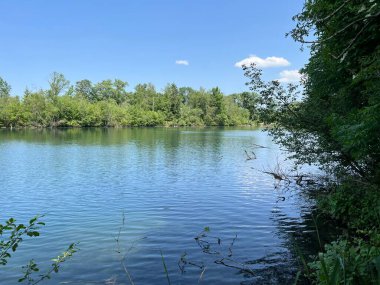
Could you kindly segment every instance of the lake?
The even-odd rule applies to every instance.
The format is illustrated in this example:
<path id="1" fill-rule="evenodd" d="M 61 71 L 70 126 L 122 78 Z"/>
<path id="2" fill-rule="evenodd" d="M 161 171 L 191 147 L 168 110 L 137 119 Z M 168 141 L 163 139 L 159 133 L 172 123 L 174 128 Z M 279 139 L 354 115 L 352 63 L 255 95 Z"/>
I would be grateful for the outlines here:
<path id="1" fill-rule="evenodd" d="M 60 272 L 42 284 L 131 284 L 128 274 L 135 284 L 170 284 L 188 284 L 291 284 L 298 269 L 292 239 L 302 233 L 309 233 L 311 239 L 315 234 L 310 223 L 310 205 L 294 191 L 276 188 L 274 178 L 260 171 L 272 169 L 284 156 L 266 133 L 258 129 L 214 128 L 195 129 L 189 128 L 131 128 L 124 129 L 11 130 L 0 130 L 0 169 L 1 221 L 13 216 L 19 222 L 26 222 L 36 214 L 44 214 L 41 220 L 46 223 L 39 237 L 26 239 L 5 267 L 0 268 L 0 284 L 15 284 L 22 275 L 21 267 L 33 258 L 43 271 L 71 242 L 79 242 L 80 251 L 61 266 Z M 252 150 L 258 158 L 248 160 L 245 150 L 253 158 Z M 252 269 L 253 275 L 240 268 Z M 200 234 L 207 226 L 210 230 Z M 256 144 L 267 148 L 255 148 Z"/>

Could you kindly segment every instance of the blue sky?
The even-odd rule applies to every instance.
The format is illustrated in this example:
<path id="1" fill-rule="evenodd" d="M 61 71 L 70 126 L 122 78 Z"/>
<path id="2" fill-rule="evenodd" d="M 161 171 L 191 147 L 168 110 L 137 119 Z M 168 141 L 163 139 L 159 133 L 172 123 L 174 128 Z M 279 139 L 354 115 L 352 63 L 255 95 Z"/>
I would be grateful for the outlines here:
<path id="1" fill-rule="evenodd" d="M 234 65 L 253 55 L 250 60 L 259 60 L 264 69 L 266 79 L 281 79 L 286 82 L 297 76 L 294 71 L 302 67 L 307 61 L 308 53 L 299 51 L 300 45 L 289 38 L 285 38 L 285 33 L 295 27 L 291 17 L 301 10 L 303 1 L 299 0 L 284 1 L 272 0 L 143 0 L 56 0 L 52 1 L 40 0 L 5 0 L 0 3 L 1 16 L 0 21 L 0 76 L 12 85 L 12 95 L 21 95 L 26 87 L 33 89 L 46 88 L 49 75 L 55 71 L 63 73 L 72 83 L 82 79 L 88 79 L 94 82 L 116 78 L 128 81 L 130 91 L 138 83 L 151 82 L 160 90 L 168 83 L 175 83 L 180 86 L 200 87 L 211 88 L 218 85 L 225 94 L 247 90 L 242 70 Z"/>

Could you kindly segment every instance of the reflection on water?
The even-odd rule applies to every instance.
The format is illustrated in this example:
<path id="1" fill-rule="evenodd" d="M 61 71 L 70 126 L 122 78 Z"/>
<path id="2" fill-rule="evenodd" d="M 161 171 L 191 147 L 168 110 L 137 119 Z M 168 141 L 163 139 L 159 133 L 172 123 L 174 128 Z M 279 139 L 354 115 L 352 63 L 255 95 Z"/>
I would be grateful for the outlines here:
<path id="1" fill-rule="evenodd" d="M 262 169 L 276 163 L 281 154 L 265 133 L 253 129 L 213 128 L 201 129 L 132 128 L 128 129 L 89 129 L 0 131 L 0 192 L 2 201 L 1 218 L 14 216 L 20 223 L 37 214 L 45 214 L 45 224 L 40 237 L 24 242 L 7 267 L 1 269 L 1 284 L 13 284 L 20 276 L 21 266 L 26 264 L 28 259 L 33 258 L 43 267 L 49 265 L 51 258 L 59 254 L 69 243 L 80 241 L 80 252 L 64 265 L 61 272 L 46 284 L 130 284 L 127 274 L 120 261 L 122 259 L 135 284 L 167 284 L 161 257 L 162 252 L 172 284 L 213 284 L 291 284 L 298 269 L 294 251 L 293 240 L 300 241 L 300 246 L 310 249 L 316 244 L 315 228 L 310 217 L 310 205 L 300 196 L 274 189 L 272 177 L 254 169 Z M 253 271 L 253 275 L 235 268 L 230 268 L 215 263 L 215 255 L 205 254 L 194 239 L 205 226 L 212 228 L 210 234 L 221 239 L 219 246 L 226 246 L 237 236 L 233 246 L 233 257 Z M 190 266 L 184 273 L 179 269 L 178 262 L 185 252 L 188 259 L 205 267 Z M 254 149 L 257 159 L 246 161 L 245 150 L 252 151 L 255 143 L 269 148 Z M 286 201 L 280 201 L 278 196 L 284 196 Z"/>

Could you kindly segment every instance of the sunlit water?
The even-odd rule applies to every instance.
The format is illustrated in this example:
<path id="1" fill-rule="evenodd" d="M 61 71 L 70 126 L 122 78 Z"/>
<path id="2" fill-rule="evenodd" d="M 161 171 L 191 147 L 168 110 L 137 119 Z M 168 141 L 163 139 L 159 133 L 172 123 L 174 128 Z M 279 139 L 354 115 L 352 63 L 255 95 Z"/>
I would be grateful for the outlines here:
<path id="1" fill-rule="evenodd" d="M 291 284 L 298 269 L 293 251 L 292 236 L 296 231 L 308 231 L 308 205 L 292 191 L 285 192 L 274 188 L 273 178 L 259 171 L 271 169 L 282 157 L 278 148 L 263 131 L 251 129 L 191 129 L 138 128 L 134 129 L 92 129 L 0 131 L 0 193 L 1 221 L 13 216 L 19 222 L 26 222 L 36 214 L 44 214 L 43 221 L 47 223 L 41 230 L 41 237 L 25 239 L 6 267 L 0 267 L 0 284 L 15 284 L 22 275 L 21 267 L 33 258 L 44 273 L 53 258 L 59 254 L 72 242 L 79 242 L 80 251 L 62 266 L 60 272 L 42 284 L 131 284 L 128 273 L 135 284 L 168 284 L 163 262 L 166 266 L 171 284 Z M 202 239 L 211 243 L 210 254 L 204 252 L 194 239 L 207 226 L 211 231 Z M 218 264 L 224 258 L 223 262 L 231 266 L 250 268 L 256 274 L 252 275 L 238 269 Z M 177 264 L 185 252 L 187 264 L 182 272 Z M 246 152 L 254 151 L 258 159 L 247 160 Z M 256 143 L 268 148 L 254 148 Z"/>

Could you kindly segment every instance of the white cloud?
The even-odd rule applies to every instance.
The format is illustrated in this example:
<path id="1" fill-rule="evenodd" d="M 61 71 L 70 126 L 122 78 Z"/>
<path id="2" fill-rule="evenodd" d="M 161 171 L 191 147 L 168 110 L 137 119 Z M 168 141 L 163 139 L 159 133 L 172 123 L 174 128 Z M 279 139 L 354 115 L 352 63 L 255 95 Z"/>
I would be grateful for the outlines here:
<path id="1" fill-rule="evenodd" d="M 282 70 L 284 71 L 280 72 L 280 78 L 276 80 L 280 81 L 278 82 L 286 83 L 299 82 L 301 78 L 301 75 L 298 70 Z"/>
<path id="2" fill-rule="evenodd" d="M 250 56 L 240 61 L 235 63 L 236 68 L 237 67 L 242 67 L 243 65 L 248 66 L 252 64 L 253 62 L 259 68 L 279 67 L 284 66 L 289 66 L 290 62 L 284 58 L 282 57 L 277 57 L 273 56 L 265 58 L 261 58 L 257 56 L 253 55 Z"/>
<path id="3" fill-rule="evenodd" d="M 175 63 L 179 65 L 183 65 L 188 66 L 189 64 L 190 63 L 186 60 L 176 60 Z"/>

